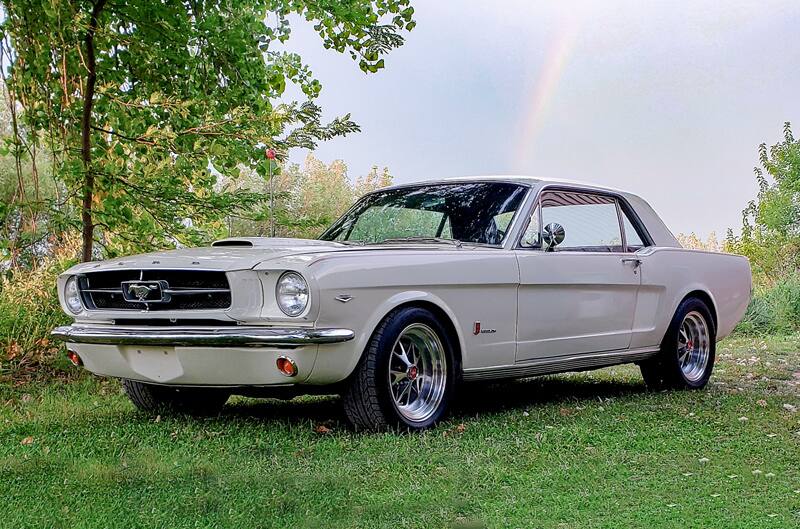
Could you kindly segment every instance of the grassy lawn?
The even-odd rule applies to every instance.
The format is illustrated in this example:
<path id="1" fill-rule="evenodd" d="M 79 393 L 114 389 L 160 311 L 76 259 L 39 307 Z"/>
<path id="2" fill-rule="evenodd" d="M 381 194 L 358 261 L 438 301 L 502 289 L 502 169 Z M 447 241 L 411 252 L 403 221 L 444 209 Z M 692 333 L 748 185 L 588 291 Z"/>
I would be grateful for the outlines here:
<path id="1" fill-rule="evenodd" d="M 719 344 L 717 371 L 707 392 L 647 393 L 634 366 L 469 388 L 450 421 L 423 435 L 356 434 L 347 429 L 336 398 L 306 398 L 287 402 L 232 399 L 221 417 L 204 420 L 162 417 L 159 421 L 135 412 L 115 382 L 82 376 L 64 383 L 0 385 L 0 527 L 145 527 L 299 527 L 746 527 L 796 527 L 800 525 L 800 410 L 800 373 L 800 337 L 762 340 L 738 338 Z"/>

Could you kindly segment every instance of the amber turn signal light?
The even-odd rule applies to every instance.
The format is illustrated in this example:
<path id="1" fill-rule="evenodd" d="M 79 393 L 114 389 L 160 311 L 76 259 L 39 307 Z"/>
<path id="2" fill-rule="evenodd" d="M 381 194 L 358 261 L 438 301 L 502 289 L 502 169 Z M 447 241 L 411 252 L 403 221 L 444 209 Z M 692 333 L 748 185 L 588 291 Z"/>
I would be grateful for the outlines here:
<path id="1" fill-rule="evenodd" d="M 296 376 L 298 371 L 296 363 L 292 359 L 285 356 L 280 356 L 276 361 L 277 369 L 284 375 L 290 377 Z"/>

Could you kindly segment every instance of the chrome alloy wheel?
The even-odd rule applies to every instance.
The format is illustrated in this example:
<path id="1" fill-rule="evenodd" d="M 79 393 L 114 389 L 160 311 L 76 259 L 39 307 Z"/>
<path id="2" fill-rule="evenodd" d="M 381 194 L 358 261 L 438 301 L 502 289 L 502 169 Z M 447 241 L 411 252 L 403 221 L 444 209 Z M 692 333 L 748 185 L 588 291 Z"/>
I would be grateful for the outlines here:
<path id="1" fill-rule="evenodd" d="M 419 323 L 414 323 L 405 328 L 400 334 L 392 349 L 389 365 L 389 384 L 396 409 L 405 419 L 415 422 L 423 422 L 435 414 L 439 407 L 445 394 L 447 379 L 447 360 L 445 350 L 436 332 L 426 325 Z"/>
<path id="2" fill-rule="evenodd" d="M 709 358 L 711 345 L 708 326 L 704 317 L 698 311 L 693 311 L 686 314 L 679 330 L 677 351 L 679 366 L 685 378 L 691 382 L 695 382 L 701 379 L 705 373 Z"/>

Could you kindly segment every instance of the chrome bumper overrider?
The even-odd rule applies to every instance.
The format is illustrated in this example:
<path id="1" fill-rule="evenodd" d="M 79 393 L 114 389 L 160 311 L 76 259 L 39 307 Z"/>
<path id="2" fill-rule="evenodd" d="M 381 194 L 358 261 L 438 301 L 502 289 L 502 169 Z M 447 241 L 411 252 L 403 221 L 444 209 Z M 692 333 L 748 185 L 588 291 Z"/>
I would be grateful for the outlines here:
<path id="1" fill-rule="evenodd" d="M 154 327 L 155 328 L 71 325 L 56 328 L 50 333 L 53 337 L 70 343 L 124 345 L 190 346 L 247 347 L 279 346 L 292 347 L 310 344 L 327 344 L 348 341 L 354 338 L 353 330 L 328 328 L 324 329 L 252 327 L 184 328 Z"/>

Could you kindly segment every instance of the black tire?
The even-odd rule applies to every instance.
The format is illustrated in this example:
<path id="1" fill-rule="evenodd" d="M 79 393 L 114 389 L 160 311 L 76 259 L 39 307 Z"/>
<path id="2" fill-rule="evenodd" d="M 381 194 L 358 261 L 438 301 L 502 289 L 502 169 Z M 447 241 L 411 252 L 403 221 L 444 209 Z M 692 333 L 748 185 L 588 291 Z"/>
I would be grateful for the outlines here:
<path id="1" fill-rule="evenodd" d="M 413 307 L 405 307 L 391 312 L 378 326 L 374 332 L 358 365 L 347 385 L 342 399 L 346 416 L 357 431 L 383 431 L 390 430 L 413 431 L 426 429 L 435 425 L 444 417 L 453 398 L 455 388 L 456 374 L 460 368 L 456 363 L 452 338 L 438 319 L 429 310 Z M 394 348 L 403 332 L 416 324 L 434 332 L 442 348 L 446 366 L 443 372 L 444 387 L 441 398 L 432 410 L 431 415 L 421 420 L 411 420 L 400 412 L 393 396 L 389 381 L 390 365 Z"/>
<path id="2" fill-rule="evenodd" d="M 141 411 L 153 414 L 185 414 L 197 416 L 211 416 L 219 413 L 230 395 L 227 391 L 215 388 L 192 388 L 155 385 L 126 379 L 122 381 L 124 390 L 133 404 Z"/>
<path id="3" fill-rule="evenodd" d="M 691 297 L 684 300 L 679 306 L 670 324 L 663 340 L 658 354 L 640 364 L 640 369 L 645 382 L 648 387 L 655 390 L 668 389 L 701 389 L 706 386 L 712 373 L 715 359 L 716 341 L 716 329 L 714 320 L 710 310 L 705 302 L 699 298 Z M 693 376 L 688 376 L 681 367 L 679 348 L 680 344 L 681 328 L 688 316 L 704 324 L 707 332 L 707 352 L 704 367 L 697 369 Z"/>

